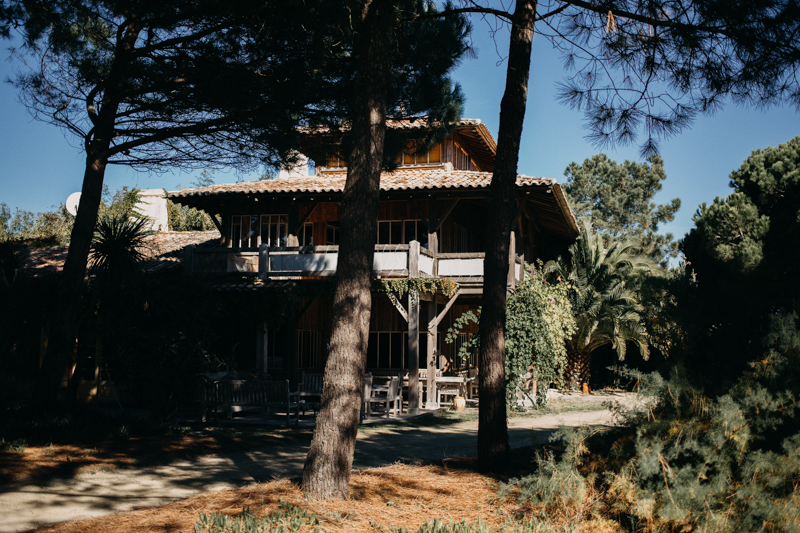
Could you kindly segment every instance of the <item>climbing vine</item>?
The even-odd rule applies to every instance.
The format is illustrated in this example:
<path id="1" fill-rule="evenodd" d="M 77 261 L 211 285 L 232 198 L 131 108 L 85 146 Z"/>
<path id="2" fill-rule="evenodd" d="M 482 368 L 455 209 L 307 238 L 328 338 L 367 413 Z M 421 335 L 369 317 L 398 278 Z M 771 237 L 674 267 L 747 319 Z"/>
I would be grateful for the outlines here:
<path id="1" fill-rule="evenodd" d="M 548 386 L 563 387 L 567 356 L 565 341 L 574 333 L 576 327 L 568 297 L 568 287 L 566 283 L 548 284 L 543 277 L 540 264 L 538 270 L 534 265 L 528 272 L 525 278 L 507 300 L 507 312 L 505 332 L 505 359 L 507 400 L 511 406 L 517 405 L 523 394 L 531 397 L 530 385 L 537 383 L 535 403 L 542 406 L 546 398 L 545 394 Z M 455 342 L 459 332 L 471 322 L 478 324 L 480 316 L 480 307 L 477 312 L 467 311 L 455 320 L 444 339 L 448 343 Z M 474 334 L 461 347 L 458 355 L 464 359 L 478 352 L 480 342 L 479 335 Z"/>
<path id="2" fill-rule="evenodd" d="M 458 289 L 458 284 L 448 278 L 400 278 L 398 279 L 387 279 L 375 280 L 373 284 L 373 290 L 377 292 L 395 293 L 401 297 L 405 294 L 414 292 L 418 293 L 432 293 L 440 292 L 446 296 L 451 297 L 455 295 Z"/>

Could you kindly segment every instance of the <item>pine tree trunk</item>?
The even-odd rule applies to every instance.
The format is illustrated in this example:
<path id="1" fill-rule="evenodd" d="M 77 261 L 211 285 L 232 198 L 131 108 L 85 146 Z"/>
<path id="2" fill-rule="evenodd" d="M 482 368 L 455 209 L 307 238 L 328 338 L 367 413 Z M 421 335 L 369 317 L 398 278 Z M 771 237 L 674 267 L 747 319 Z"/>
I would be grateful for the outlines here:
<path id="1" fill-rule="evenodd" d="M 61 276 L 55 305 L 50 314 L 50 340 L 43 358 L 34 400 L 41 404 L 55 404 L 58 400 L 58 394 L 76 338 L 76 332 L 81 306 L 82 292 L 89 254 L 102 195 L 104 175 L 111 152 L 110 147 L 115 134 L 114 129 L 130 56 L 143 25 L 137 16 L 131 16 L 122 37 L 116 44 L 115 55 L 106 82 L 102 88 L 103 94 L 90 139 L 87 139 L 87 150 L 86 165 L 78 210 L 71 234 L 69 249 Z"/>
<path id="2" fill-rule="evenodd" d="M 484 264 L 484 288 L 480 327 L 480 358 L 478 455 L 480 468 L 487 470 L 501 466 L 509 451 L 506 411 L 504 352 L 504 334 L 510 238 L 514 213 L 514 198 L 519 150 L 526 105 L 536 2 L 528 0 L 517 0 L 513 20 L 505 91 L 501 105 L 497 154 L 490 192 L 490 206 L 486 240 L 487 246 Z"/>
<path id="3" fill-rule="evenodd" d="M 357 44 L 358 62 L 352 131 L 353 145 L 348 161 L 348 173 L 341 205 L 341 243 L 339 249 L 336 285 L 333 304 L 330 350 L 325 370 L 320 409 L 303 473 L 303 490 L 318 499 L 347 498 L 358 426 L 371 311 L 371 282 L 374 248 L 377 238 L 377 223 L 380 178 L 386 123 L 386 103 L 389 72 L 393 6 L 391 0 L 372 0 L 361 4 L 354 2 L 353 16 L 357 23 L 358 39 Z"/>

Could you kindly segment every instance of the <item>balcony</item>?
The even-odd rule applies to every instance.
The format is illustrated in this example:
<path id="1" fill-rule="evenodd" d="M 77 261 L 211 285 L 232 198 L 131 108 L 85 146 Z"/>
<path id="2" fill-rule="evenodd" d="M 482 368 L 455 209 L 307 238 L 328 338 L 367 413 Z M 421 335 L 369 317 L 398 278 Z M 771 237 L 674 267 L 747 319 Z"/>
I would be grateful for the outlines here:
<path id="1" fill-rule="evenodd" d="M 297 279 L 327 277 L 335 275 L 338 262 L 338 246 L 272 247 L 262 245 L 256 250 L 235 250 L 231 248 L 194 246 L 187 247 L 184 259 L 186 273 L 231 273 L 235 272 L 257 274 L 264 278 L 277 279 Z M 373 275 L 382 278 L 449 278 L 462 285 L 482 285 L 484 253 L 435 253 L 420 247 L 418 242 L 404 245 L 376 245 L 373 263 Z M 514 254 L 513 268 L 509 273 L 509 285 L 515 285 L 524 274 L 523 258 Z"/>

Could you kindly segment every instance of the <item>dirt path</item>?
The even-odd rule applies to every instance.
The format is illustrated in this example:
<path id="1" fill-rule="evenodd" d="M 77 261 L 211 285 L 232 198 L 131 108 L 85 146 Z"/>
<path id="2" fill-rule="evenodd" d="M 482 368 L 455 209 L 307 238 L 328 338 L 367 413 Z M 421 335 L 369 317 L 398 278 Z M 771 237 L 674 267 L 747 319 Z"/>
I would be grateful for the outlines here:
<path id="1" fill-rule="evenodd" d="M 56 522 L 70 521 L 158 505 L 206 492 L 301 474 L 309 442 L 288 446 L 219 455 L 210 455 L 153 467 L 84 472 L 67 480 L 56 480 L 45 485 L 20 483 L 5 487 L 0 495 L 0 533 L 17 532 Z M 397 462 L 426 463 L 450 457 L 477 455 L 477 421 L 446 421 L 434 427 L 399 425 L 368 427 L 359 432 L 354 464 L 358 470 Z M 558 426 L 604 425 L 612 423 L 611 413 L 597 402 L 596 407 L 584 406 L 592 410 L 568 412 L 556 415 L 509 418 L 509 437 L 512 448 L 529 446 L 535 441 L 544 443 Z M 595 401 L 599 398 L 584 397 L 586 401 Z"/>

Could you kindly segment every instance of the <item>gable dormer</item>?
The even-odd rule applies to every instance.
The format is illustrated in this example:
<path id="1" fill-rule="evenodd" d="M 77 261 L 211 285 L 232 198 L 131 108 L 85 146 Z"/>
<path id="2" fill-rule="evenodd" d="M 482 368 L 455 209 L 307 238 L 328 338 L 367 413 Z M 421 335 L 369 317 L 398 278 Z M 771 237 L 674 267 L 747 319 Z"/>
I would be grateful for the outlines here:
<path id="1" fill-rule="evenodd" d="M 496 153 L 496 143 L 485 125 L 479 119 L 463 119 L 457 123 L 454 131 L 442 143 L 436 143 L 427 153 L 419 153 L 412 140 L 397 160 L 397 171 L 423 168 L 428 169 L 458 170 L 484 172 L 493 172 Z M 317 165 L 316 170 L 317 175 L 346 172 L 347 164 L 342 155 L 335 155 L 329 158 L 325 166 Z M 422 119 L 391 122 L 388 126 L 405 129 L 421 129 L 427 123 Z"/>

